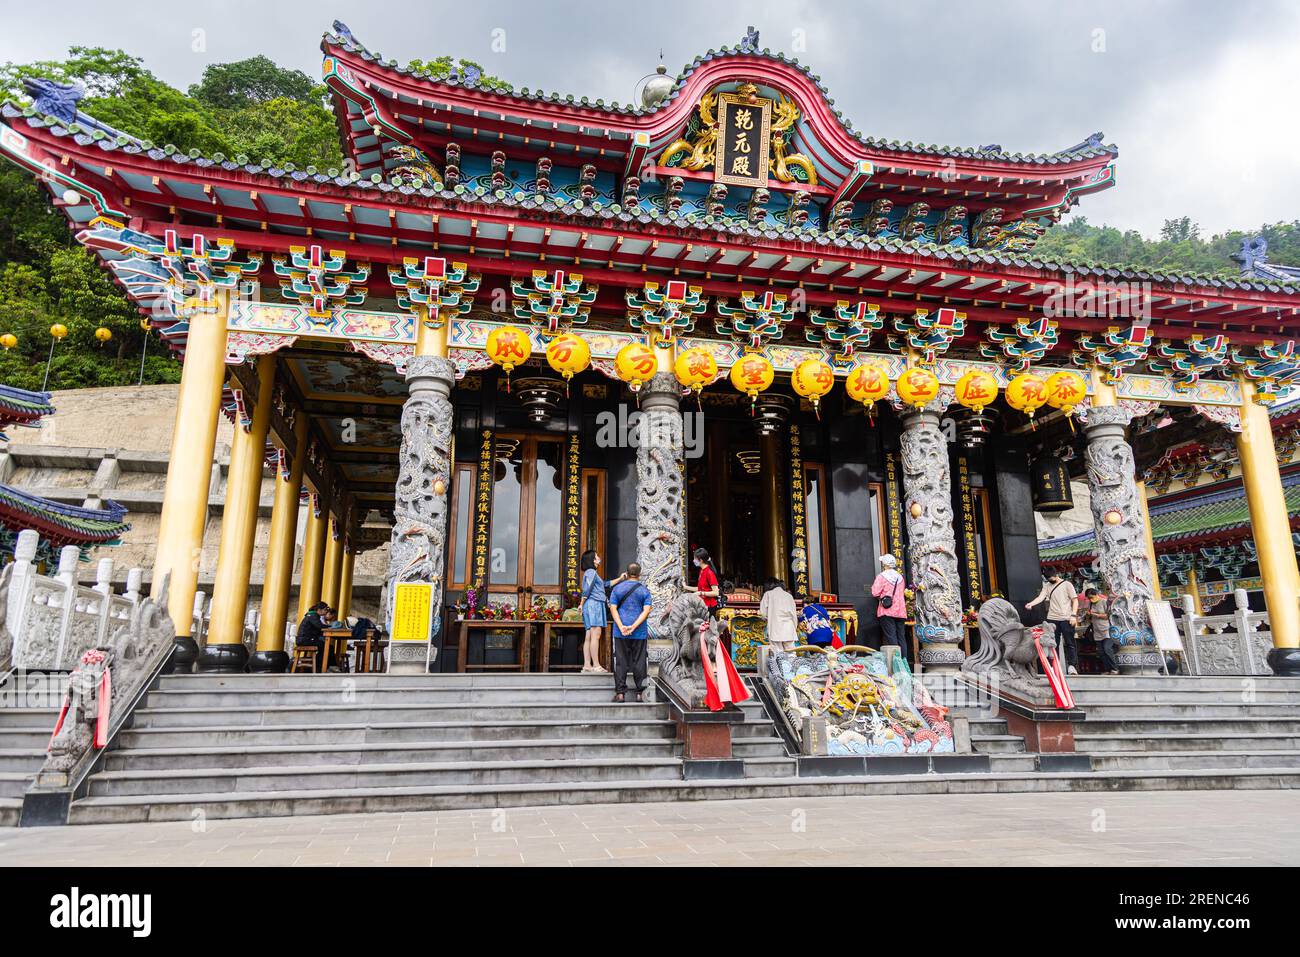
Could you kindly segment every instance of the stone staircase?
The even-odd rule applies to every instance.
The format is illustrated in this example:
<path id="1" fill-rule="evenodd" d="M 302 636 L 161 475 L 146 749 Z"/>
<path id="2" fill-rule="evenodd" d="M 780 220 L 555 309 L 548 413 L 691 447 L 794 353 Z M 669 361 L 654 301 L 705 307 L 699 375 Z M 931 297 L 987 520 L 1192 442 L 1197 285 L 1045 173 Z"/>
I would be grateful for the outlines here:
<path id="1" fill-rule="evenodd" d="M 1070 679 L 1077 703 L 1087 712 L 1087 720 L 1075 730 L 1076 749 L 1091 756 L 1094 770 L 1105 772 L 1224 772 L 1240 779 L 1278 777 L 1300 783 L 1300 681 L 1267 677 L 1127 677 L 1081 676 Z"/>
<path id="2" fill-rule="evenodd" d="M 970 722 L 974 749 L 990 756 L 989 772 L 906 775 L 870 767 L 866 776 L 796 777 L 797 767 L 756 697 L 742 706 L 745 720 L 733 728 L 733 755 L 743 761 L 744 779 L 684 780 L 681 753 L 666 705 L 652 702 L 613 704 L 607 675 L 412 675 L 165 676 L 143 703 L 70 810 L 73 824 L 212 818 L 652 801 L 884 794 L 1143 789 L 1300 787 L 1300 683 L 1256 678 L 1254 701 L 1241 701 L 1238 679 L 1080 678 L 1072 682 L 1089 719 L 1077 728 L 1078 748 L 1093 757 L 1093 771 L 1037 771 L 1036 759 L 997 717 L 978 716 Z M 55 714 L 10 714 L 13 749 L 37 764 Z M 26 774 L 13 784 L 3 823 L 13 823 Z"/>
<path id="3" fill-rule="evenodd" d="M 51 707 L 11 707 L 6 699 L 6 706 L 0 709 L 0 826 L 12 826 L 18 824 L 22 803 L 22 795 L 43 763 L 46 751 L 59 711 Z"/>

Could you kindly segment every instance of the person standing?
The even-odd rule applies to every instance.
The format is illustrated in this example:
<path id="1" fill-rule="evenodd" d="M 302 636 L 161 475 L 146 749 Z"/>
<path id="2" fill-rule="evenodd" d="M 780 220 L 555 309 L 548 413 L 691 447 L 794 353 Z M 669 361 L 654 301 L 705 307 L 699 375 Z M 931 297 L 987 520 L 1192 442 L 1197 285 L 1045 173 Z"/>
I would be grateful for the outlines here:
<path id="1" fill-rule="evenodd" d="M 717 622 L 721 591 L 719 576 L 708 552 L 703 548 L 697 548 L 693 554 L 693 563 L 699 570 L 697 582 L 694 586 L 684 582 L 684 591 L 698 593 L 704 602 L 709 615 Z M 730 627 L 724 627 L 718 630 L 718 638 L 730 654 Z"/>
<path id="2" fill-rule="evenodd" d="M 626 572 L 610 591 L 609 602 L 615 630 L 614 647 L 614 675 L 615 687 L 614 702 L 624 703 L 627 690 L 627 672 L 632 671 L 637 702 L 643 701 L 647 677 L 647 660 L 648 620 L 652 607 L 652 597 L 648 589 L 639 579 L 641 569 L 638 563 L 630 563 Z"/>
<path id="3" fill-rule="evenodd" d="M 767 644 L 775 650 L 789 653 L 796 644 L 799 620 L 795 600 L 779 580 L 773 578 L 766 581 L 759 606 L 759 614 L 765 619 Z"/>
<path id="4" fill-rule="evenodd" d="M 871 593 L 877 600 L 876 616 L 881 628 L 881 646 L 894 645 L 906 657 L 906 644 L 904 623 L 907 618 L 904 577 L 897 569 L 897 559 L 890 554 L 883 554 L 879 560 L 881 569 L 873 583 Z"/>
<path id="5" fill-rule="evenodd" d="M 595 550 L 589 549 L 581 556 L 580 564 L 583 571 L 581 600 L 582 618 L 584 626 L 583 659 L 582 673 L 609 673 L 600 665 L 600 642 L 606 623 L 606 608 L 608 604 L 608 590 L 612 585 L 622 581 L 627 576 L 622 576 L 613 583 L 605 581 L 598 571 L 602 560 Z"/>
<path id="6" fill-rule="evenodd" d="M 1046 601 L 1047 614 L 1046 621 L 1054 626 L 1058 649 L 1064 649 L 1069 674 L 1077 674 L 1078 661 L 1075 630 L 1078 621 L 1079 607 L 1078 595 L 1074 585 L 1057 571 L 1052 571 L 1037 597 L 1025 605 L 1026 611 Z"/>
<path id="7" fill-rule="evenodd" d="M 1084 594 L 1088 602 L 1087 617 L 1090 624 L 1093 638 L 1097 648 L 1102 670 L 1105 674 L 1119 674 L 1115 656 L 1116 646 L 1110 631 L 1109 601 L 1097 588 L 1087 588 Z"/>

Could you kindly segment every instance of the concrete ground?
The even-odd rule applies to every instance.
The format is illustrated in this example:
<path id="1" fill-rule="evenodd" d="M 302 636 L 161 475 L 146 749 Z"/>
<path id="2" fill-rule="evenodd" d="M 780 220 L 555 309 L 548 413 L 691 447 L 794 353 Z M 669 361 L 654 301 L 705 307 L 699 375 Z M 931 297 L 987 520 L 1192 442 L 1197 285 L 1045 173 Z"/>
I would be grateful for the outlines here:
<path id="1" fill-rule="evenodd" d="M 0 830 L 0 865 L 200 865 L 796 865 L 1250 865 L 1300 865 L 1300 819 L 1292 790 L 886 796 L 642 804 L 227 820 Z"/>

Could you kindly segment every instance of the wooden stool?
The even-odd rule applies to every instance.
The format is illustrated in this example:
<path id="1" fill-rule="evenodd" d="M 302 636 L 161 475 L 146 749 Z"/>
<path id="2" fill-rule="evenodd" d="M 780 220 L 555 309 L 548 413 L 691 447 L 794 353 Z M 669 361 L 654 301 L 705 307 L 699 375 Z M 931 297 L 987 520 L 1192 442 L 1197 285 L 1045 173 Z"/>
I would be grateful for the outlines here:
<path id="1" fill-rule="evenodd" d="M 312 673 L 316 672 L 317 655 L 318 649 L 311 646 L 295 647 L 290 673 L 297 673 L 301 671 Z"/>
<path id="2" fill-rule="evenodd" d="M 376 639 L 371 642 L 370 659 L 368 670 L 372 672 L 384 673 L 385 669 L 385 650 L 387 646 L 387 641 L 383 641 Z"/>

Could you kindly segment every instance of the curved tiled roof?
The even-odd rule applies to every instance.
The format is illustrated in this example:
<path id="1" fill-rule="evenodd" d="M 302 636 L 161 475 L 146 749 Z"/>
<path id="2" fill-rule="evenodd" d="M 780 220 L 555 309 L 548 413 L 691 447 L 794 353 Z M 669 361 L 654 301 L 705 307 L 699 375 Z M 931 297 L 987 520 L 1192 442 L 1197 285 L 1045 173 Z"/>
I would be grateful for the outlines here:
<path id="1" fill-rule="evenodd" d="M 707 231 L 739 242 L 747 238 L 796 241 L 826 248 L 904 253 L 929 258 L 938 269 L 946 264 L 1005 266 L 1063 272 L 1115 281 L 1140 281 L 1258 292 L 1289 293 L 1300 291 L 1300 283 L 1274 282 L 1191 273 L 1171 273 L 1017 253 L 912 242 L 895 238 L 843 237 L 810 225 L 801 229 L 733 222 L 710 216 L 672 214 L 641 208 L 632 213 L 616 203 L 591 202 L 545 194 L 512 194 L 459 183 L 454 187 L 414 187 L 385 180 L 378 172 L 366 178 L 357 173 L 346 174 L 334 169 L 323 172 L 312 166 L 300 171 L 291 164 L 252 163 L 246 156 L 205 155 L 197 150 L 184 151 L 172 145 L 161 146 L 120 133 L 113 137 L 101 128 L 66 122 L 30 107 L 6 101 L 0 113 L 7 119 L 21 118 L 34 128 L 47 128 L 54 136 L 71 136 L 81 145 L 93 144 L 104 151 L 148 156 L 151 160 L 206 169 L 215 167 L 276 180 L 285 185 L 310 183 L 358 192 L 446 200 L 546 212 L 582 221 L 596 219 L 613 224 L 634 222 Z"/>
<path id="2" fill-rule="evenodd" d="M 424 71 L 413 71 L 363 46 L 343 23 L 335 20 L 332 32 L 324 34 L 322 47 L 333 45 L 396 73 L 449 87 L 480 91 L 524 103 L 542 103 L 580 107 L 603 112 L 612 117 L 632 117 L 651 116 L 667 108 L 680 96 L 692 74 L 706 63 L 722 58 L 746 56 L 760 57 L 781 63 L 802 73 L 820 92 L 834 115 L 849 135 L 866 148 L 913 155 L 954 156 L 1033 165 L 1049 165 L 1074 162 L 1094 157 L 1119 155 L 1117 147 L 1101 143 L 1102 133 L 1096 133 L 1068 149 L 1048 154 L 1008 153 L 999 147 L 955 147 L 886 140 L 864 135 L 834 105 L 834 100 L 820 78 L 795 58 L 744 42 L 737 46 L 708 51 L 684 66 L 668 96 L 652 109 L 563 94 L 523 89 L 517 94 L 481 84 L 472 73 L 466 76 L 435 77 Z"/>
<path id="3" fill-rule="evenodd" d="M 23 492 L 11 486 L 0 484 L 0 524 L 10 524 L 4 521 L 8 515 L 25 523 L 29 520 L 41 525 L 42 537 L 49 537 L 51 532 L 71 543 L 107 543 L 118 538 L 132 526 L 122 520 L 128 510 L 114 501 L 106 501 L 100 510 L 68 505 Z"/>

